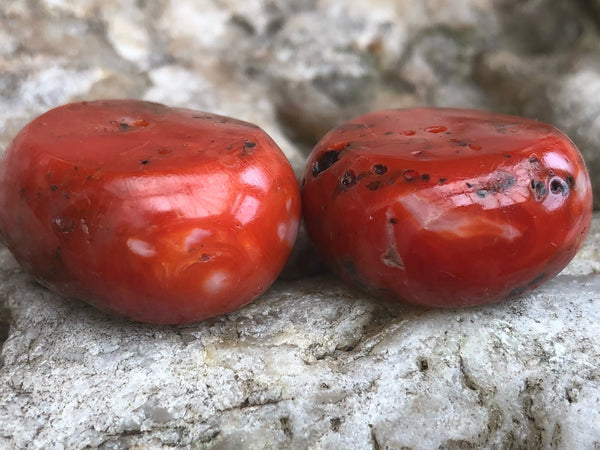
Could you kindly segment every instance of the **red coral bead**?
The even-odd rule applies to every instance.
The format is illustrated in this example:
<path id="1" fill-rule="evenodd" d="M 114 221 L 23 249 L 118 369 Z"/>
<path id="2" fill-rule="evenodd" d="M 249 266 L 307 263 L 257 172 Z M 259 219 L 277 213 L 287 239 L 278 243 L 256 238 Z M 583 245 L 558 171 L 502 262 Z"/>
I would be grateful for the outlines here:
<path id="1" fill-rule="evenodd" d="M 302 189 L 303 211 L 309 235 L 327 263 L 344 279 L 375 295 L 421 305 L 447 307 L 481 304 L 509 298 L 530 290 L 553 277 L 565 267 L 582 244 L 589 228 L 592 211 L 591 185 L 582 156 L 566 135 L 549 125 L 525 118 L 470 110 L 421 108 L 374 112 L 352 120 L 329 132 L 314 148 L 307 163 Z"/>
<path id="2" fill-rule="evenodd" d="M 277 277 L 293 247 L 300 215 L 300 193 L 290 164 L 275 143 L 255 125 L 220 116 L 146 102 L 113 100 L 71 104 L 48 111 L 25 127 L 8 148 L 0 164 L 0 229 L 8 246 L 22 266 L 46 286 L 63 295 L 82 299 L 103 309 L 141 321 L 172 324 L 196 321 L 236 309 L 263 293 Z"/>

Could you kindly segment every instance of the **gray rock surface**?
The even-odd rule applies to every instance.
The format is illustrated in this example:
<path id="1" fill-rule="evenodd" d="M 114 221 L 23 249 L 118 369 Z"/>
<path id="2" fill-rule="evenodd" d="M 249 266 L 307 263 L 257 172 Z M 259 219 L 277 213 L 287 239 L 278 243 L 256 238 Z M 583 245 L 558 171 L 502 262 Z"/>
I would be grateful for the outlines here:
<path id="1" fill-rule="evenodd" d="M 87 306 L 56 297 L 24 276 L 4 247 L 0 251 L 0 369 L 0 448 L 293 448 L 454 449 L 481 448 L 600 448 L 600 216 L 596 216 L 590 237 L 578 256 L 557 278 L 535 292 L 508 303 L 461 310 L 429 310 L 379 303 L 327 276 L 301 277 L 322 271 L 303 235 L 284 278 L 259 300 L 237 312 L 193 326 L 160 328 L 109 317 Z M 520 114 L 550 122 L 567 132 L 584 153 L 594 182 L 596 208 L 600 207 L 600 2 L 596 0 L 369 0 L 262 0 L 241 2 L 234 0 L 9 0 L 0 2 L 0 152 L 29 120 L 50 108 L 72 101 L 99 98 L 138 98 L 228 115 L 259 124 L 279 143 L 299 176 L 307 153 L 326 130 L 353 116 L 375 109 L 424 105 L 470 107 Z"/>
<path id="2" fill-rule="evenodd" d="M 590 236 L 577 258 L 558 277 L 535 292 L 506 303 L 467 309 L 435 310 L 379 303 L 325 275 L 296 282 L 279 282 L 259 300 L 237 312 L 196 325 L 173 327 L 142 325 L 107 316 L 83 304 L 61 299 L 33 283 L 18 267 L 6 249 L 0 250 L 0 297 L 12 315 L 0 369 L 0 448 L 171 448 L 350 448 L 396 449 L 537 448 L 583 449 L 600 447 L 600 218 L 596 216 Z"/>

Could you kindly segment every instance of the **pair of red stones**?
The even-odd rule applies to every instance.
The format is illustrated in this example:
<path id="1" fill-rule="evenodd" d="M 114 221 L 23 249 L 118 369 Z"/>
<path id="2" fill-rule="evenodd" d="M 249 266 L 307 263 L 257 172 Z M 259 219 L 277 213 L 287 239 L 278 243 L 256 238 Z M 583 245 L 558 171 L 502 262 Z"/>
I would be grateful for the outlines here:
<path id="1" fill-rule="evenodd" d="M 588 232 L 592 211 L 591 185 L 583 159 L 568 137 L 549 125 L 527 119 L 472 110 L 423 108 L 380 111 L 356 118 L 327 133 L 316 146 L 308 159 L 300 193 L 291 165 L 271 138 L 255 125 L 220 116 L 140 101 L 111 100 L 70 104 L 52 110 L 32 121 L 17 136 L 0 161 L 0 231 L 18 262 L 42 284 L 62 295 L 81 299 L 105 310 L 145 322 L 177 324 L 197 321 L 234 310 L 261 295 L 276 280 L 294 245 L 302 211 L 309 235 L 326 263 L 343 279 L 376 296 L 425 306 L 448 307 L 489 303 L 517 296 L 554 277 L 574 256 Z"/>

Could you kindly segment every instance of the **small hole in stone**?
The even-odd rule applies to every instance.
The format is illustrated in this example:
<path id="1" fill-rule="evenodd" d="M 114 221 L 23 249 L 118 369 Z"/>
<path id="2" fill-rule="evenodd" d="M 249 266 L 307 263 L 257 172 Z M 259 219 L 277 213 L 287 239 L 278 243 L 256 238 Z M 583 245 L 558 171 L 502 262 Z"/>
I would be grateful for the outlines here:
<path id="1" fill-rule="evenodd" d="M 312 170 L 312 174 L 314 178 L 321 173 L 329 168 L 338 161 L 339 157 L 339 152 L 334 150 L 324 152 L 314 164 Z"/>
<path id="2" fill-rule="evenodd" d="M 566 195 L 568 194 L 569 188 L 566 181 L 561 178 L 557 177 L 556 177 L 551 180 L 550 185 L 550 190 L 553 194 L 557 194 L 562 193 L 560 194 Z"/>
<path id="3" fill-rule="evenodd" d="M 423 372 L 427 371 L 429 369 L 429 365 L 427 359 L 423 358 L 422 358 L 417 361 L 417 365 L 420 371 Z"/>
<path id="4" fill-rule="evenodd" d="M 340 184 L 344 187 L 347 188 L 352 186 L 357 183 L 356 182 L 356 178 L 353 172 L 351 171 L 347 171 L 340 180 Z"/>
<path id="5" fill-rule="evenodd" d="M 375 174 L 380 175 L 382 175 L 386 173 L 388 169 L 387 168 L 387 167 L 381 164 L 377 164 L 373 166 L 372 170 Z"/>
<path id="6" fill-rule="evenodd" d="M 544 183 L 540 180 L 532 180 L 531 183 L 531 188 L 534 192 L 537 201 L 541 199 L 547 195 L 547 189 Z"/>

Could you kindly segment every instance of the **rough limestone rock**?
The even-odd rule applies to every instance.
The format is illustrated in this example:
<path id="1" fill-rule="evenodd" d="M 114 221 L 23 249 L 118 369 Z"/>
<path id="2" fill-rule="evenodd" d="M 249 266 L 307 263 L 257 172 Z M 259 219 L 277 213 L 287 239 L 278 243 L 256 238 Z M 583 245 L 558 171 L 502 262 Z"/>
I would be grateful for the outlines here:
<path id="1" fill-rule="evenodd" d="M 196 325 L 172 327 L 142 325 L 110 317 L 83 304 L 61 299 L 33 283 L 18 267 L 6 249 L 0 250 L 0 296 L 11 315 L 8 337 L 3 346 L 0 373 L 0 448 L 91 448 L 122 449 L 138 446 L 247 449 L 282 448 L 464 449 L 469 448 L 598 448 L 600 442 L 600 216 L 596 216 L 591 235 L 577 258 L 561 275 L 535 292 L 509 302 L 477 308 L 442 310 L 417 308 L 381 303 L 350 289 L 329 276 L 310 277 L 300 282 L 279 282 L 258 301 L 234 313 Z"/>
<path id="2" fill-rule="evenodd" d="M 109 317 L 87 306 L 54 296 L 22 273 L 4 247 L 0 253 L 0 448 L 261 448 L 461 449 L 474 448 L 600 448 L 600 216 L 596 216 L 591 236 L 577 258 L 555 280 L 531 294 L 504 304 L 461 310 L 428 310 L 381 303 L 352 290 L 325 273 L 304 234 L 281 280 L 258 301 L 233 314 L 187 327 L 155 327 Z M 299 175 L 310 148 L 328 129 L 369 110 L 422 105 L 470 107 L 520 114 L 552 123 L 569 134 L 587 159 L 595 189 L 596 207 L 600 208 L 600 8 L 599 0 L 285 0 L 155 0 L 12 0 L 0 2 L 0 152 L 27 122 L 48 109 L 72 101 L 101 98 L 137 98 L 228 115 L 259 124 L 278 142 Z"/>

